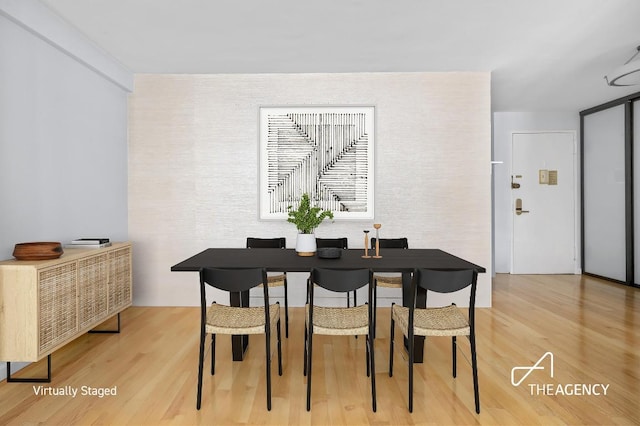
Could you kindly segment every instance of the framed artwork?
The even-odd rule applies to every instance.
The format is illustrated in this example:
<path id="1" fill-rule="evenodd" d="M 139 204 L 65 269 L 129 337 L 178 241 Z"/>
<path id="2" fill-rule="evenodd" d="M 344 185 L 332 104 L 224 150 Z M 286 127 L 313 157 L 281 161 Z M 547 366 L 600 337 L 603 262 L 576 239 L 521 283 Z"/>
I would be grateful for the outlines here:
<path id="1" fill-rule="evenodd" d="M 313 204 L 333 212 L 335 219 L 374 219 L 374 139 L 375 119 L 373 106 L 283 106 L 279 107 L 259 107 L 260 169 L 259 200 L 260 219 L 286 219 L 289 206 L 297 206 L 302 194 L 308 193 Z"/>

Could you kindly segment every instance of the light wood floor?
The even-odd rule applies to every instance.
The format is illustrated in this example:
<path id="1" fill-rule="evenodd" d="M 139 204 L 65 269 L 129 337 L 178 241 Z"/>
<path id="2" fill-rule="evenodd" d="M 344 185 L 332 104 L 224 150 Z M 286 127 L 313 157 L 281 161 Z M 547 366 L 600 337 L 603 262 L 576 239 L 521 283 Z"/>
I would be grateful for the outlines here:
<path id="1" fill-rule="evenodd" d="M 199 316 L 197 308 L 130 308 L 122 314 L 122 333 L 118 335 L 87 334 L 53 354 L 52 388 L 78 389 L 78 396 L 35 395 L 36 384 L 0 383 L 0 424 L 280 424 L 436 424 L 594 424 L 640 424 L 640 290 L 585 277 L 565 275 L 555 276 L 520 276 L 498 275 L 494 281 L 493 308 L 478 309 L 477 322 L 481 414 L 475 415 L 470 366 L 460 354 L 457 380 L 450 375 L 450 338 L 431 338 L 425 346 L 426 362 L 416 366 L 415 404 L 413 414 L 407 412 L 407 367 L 403 350 L 395 353 L 393 378 L 388 377 L 389 308 L 380 309 L 375 346 L 378 412 L 371 412 L 369 382 L 365 373 L 364 339 L 317 336 L 314 342 L 312 411 L 305 410 L 306 379 L 302 376 L 303 308 L 290 309 L 290 339 L 283 339 L 284 375 L 279 377 L 274 364 L 272 412 L 266 411 L 263 341 L 260 337 L 253 338 L 245 362 L 231 362 L 229 338 L 219 339 L 217 373 L 213 378 L 205 373 L 202 410 L 195 409 Z M 530 387 L 547 383 L 569 389 L 566 385 L 603 383 L 608 386 L 607 395 L 533 395 Z M 554 377 L 549 377 L 549 360 L 541 362 L 547 369 L 534 371 L 518 388 L 511 384 L 511 368 L 532 365 L 548 350 L 554 354 Z M 82 386 L 117 389 L 116 396 L 81 396 Z M 40 375 L 47 364 L 40 363 L 21 370 L 20 375 Z M 468 342 L 462 339 L 461 352 L 468 352 Z"/>

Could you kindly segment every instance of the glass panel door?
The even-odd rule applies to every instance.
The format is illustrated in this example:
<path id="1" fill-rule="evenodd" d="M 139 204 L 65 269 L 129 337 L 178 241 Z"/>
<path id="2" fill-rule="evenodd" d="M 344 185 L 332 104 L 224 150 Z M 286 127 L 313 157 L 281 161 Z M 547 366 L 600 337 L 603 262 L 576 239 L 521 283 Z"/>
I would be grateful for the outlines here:
<path id="1" fill-rule="evenodd" d="M 583 139 L 583 167 L 584 261 L 583 268 L 584 272 L 623 282 L 626 281 L 625 209 L 625 112 L 624 105 L 620 105 L 584 116 Z"/>
<path id="2" fill-rule="evenodd" d="M 635 285 L 640 285 L 640 101 L 633 102 L 633 126 L 634 130 L 633 139 L 633 160 L 634 168 L 633 172 L 634 192 L 633 196 L 634 202 L 634 281 Z"/>

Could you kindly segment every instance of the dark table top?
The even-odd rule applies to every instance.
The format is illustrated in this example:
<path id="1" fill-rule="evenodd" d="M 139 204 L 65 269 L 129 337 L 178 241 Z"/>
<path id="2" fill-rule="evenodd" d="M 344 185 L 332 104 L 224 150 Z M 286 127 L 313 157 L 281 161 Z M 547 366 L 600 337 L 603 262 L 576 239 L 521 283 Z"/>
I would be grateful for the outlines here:
<path id="1" fill-rule="evenodd" d="M 355 249 L 343 250 L 341 257 L 337 259 L 322 259 L 315 256 L 304 257 L 298 256 L 293 249 L 262 248 L 258 249 L 234 248 L 209 248 L 171 267 L 171 271 L 198 271 L 203 267 L 238 268 L 265 267 L 268 271 L 301 272 L 308 272 L 314 267 L 327 268 L 342 268 L 346 269 L 369 268 L 377 272 L 409 272 L 416 268 L 451 269 L 474 269 L 479 273 L 487 272 L 484 267 L 477 265 L 438 249 L 384 249 L 380 251 L 382 258 L 361 258 L 364 253 L 364 249 Z M 373 254 L 370 249 L 369 254 Z"/>

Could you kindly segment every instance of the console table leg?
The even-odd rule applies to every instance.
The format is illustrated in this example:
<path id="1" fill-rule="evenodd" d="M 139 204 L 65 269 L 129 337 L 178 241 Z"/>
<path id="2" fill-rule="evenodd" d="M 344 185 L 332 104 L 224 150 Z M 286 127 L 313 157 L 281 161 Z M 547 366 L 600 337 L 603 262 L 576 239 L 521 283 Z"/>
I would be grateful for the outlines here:
<path id="1" fill-rule="evenodd" d="M 119 334 L 120 332 L 121 324 L 120 317 L 120 313 L 118 313 L 117 316 L 117 329 L 115 330 L 89 330 L 88 333 L 97 333 L 95 334 L 102 333 L 112 333 Z"/>
<path id="2" fill-rule="evenodd" d="M 41 378 L 19 378 L 11 377 L 11 363 L 6 361 L 7 375 L 7 382 L 22 383 L 51 383 L 51 353 L 47 357 L 47 377 Z"/>

